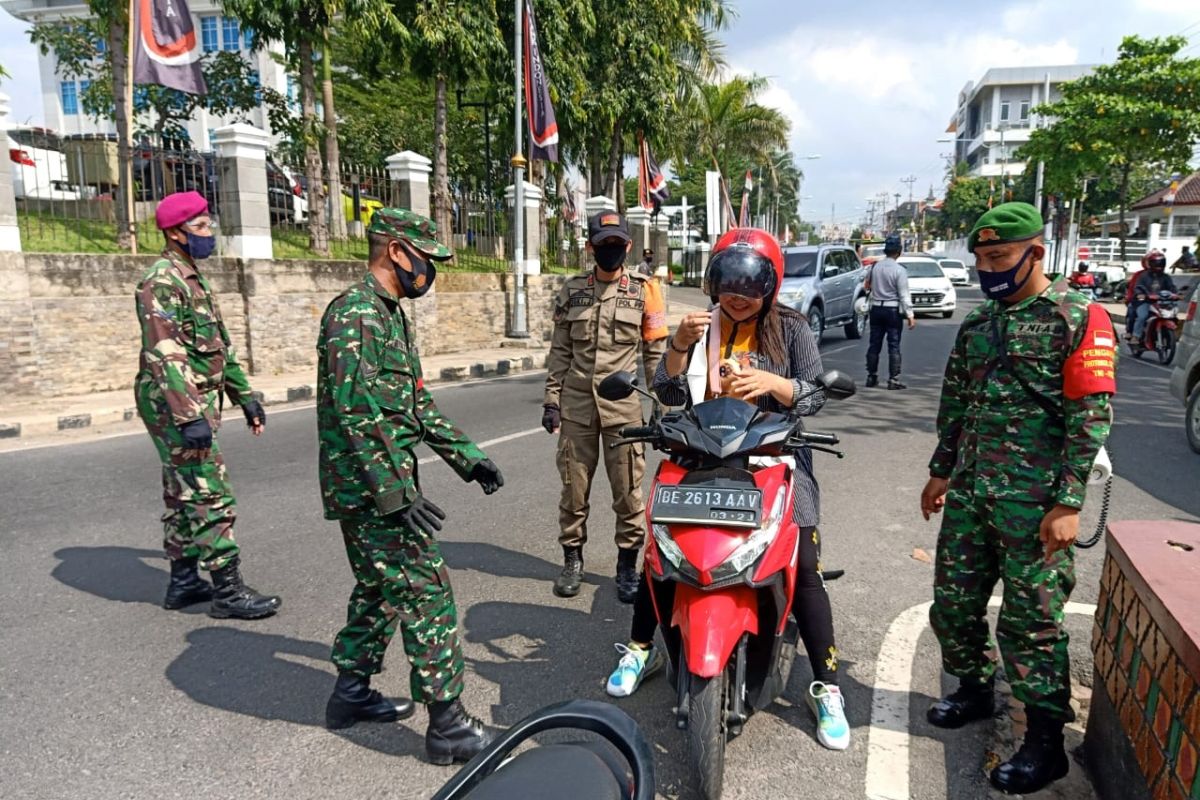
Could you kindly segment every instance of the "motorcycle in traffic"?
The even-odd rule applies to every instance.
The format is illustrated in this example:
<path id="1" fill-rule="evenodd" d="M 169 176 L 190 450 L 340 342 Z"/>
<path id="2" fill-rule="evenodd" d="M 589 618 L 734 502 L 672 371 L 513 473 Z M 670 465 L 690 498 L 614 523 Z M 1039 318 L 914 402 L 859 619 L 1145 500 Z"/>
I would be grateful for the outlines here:
<path id="1" fill-rule="evenodd" d="M 742 400 L 724 396 L 662 415 L 656 399 L 638 387 L 631 373 L 614 373 L 599 384 L 598 395 L 614 402 L 639 391 L 656 403 L 650 425 L 625 428 L 614 447 L 642 442 L 667 454 L 653 480 L 647 511 L 651 530 L 645 548 L 645 568 L 670 663 L 668 674 L 676 693 L 676 725 L 686 731 L 688 759 L 704 800 L 721 798 L 727 738 L 739 735 L 751 714 L 772 704 L 786 687 L 798 641 L 798 626 L 790 613 L 797 579 L 799 529 L 792 516 L 794 455 L 804 449 L 842 454 L 829 448 L 838 444 L 837 435 L 806 431 L 800 419 L 761 410 Z M 855 394 L 854 380 L 833 370 L 817 378 L 817 390 L 836 400 Z"/>
<path id="2" fill-rule="evenodd" d="M 1178 317 L 1177 306 L 1178 296 L 1167 292 L 1162 292 L 1145 298 L 1150 305 L 1149 317 L 1140 338 L 1126 340 L 1131 352 L 1138 359 L 1148 351 L 1156 353 L 1160 363 L 1166 365 L 1171 363 L 1175 355 L 1177 345 Z M 1132 330 L 1132 320 L 1128 324 Z"/>

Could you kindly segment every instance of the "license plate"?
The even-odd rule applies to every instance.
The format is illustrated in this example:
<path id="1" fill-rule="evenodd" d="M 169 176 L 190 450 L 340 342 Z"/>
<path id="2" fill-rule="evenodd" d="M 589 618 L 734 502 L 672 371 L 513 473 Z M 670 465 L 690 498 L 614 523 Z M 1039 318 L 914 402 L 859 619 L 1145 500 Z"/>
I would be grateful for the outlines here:
<path id="1" fill-rule="evenodd" d="M 660 523 L 717 524 L 725 526 L 757 528 L 761 522 L 762 492 L 758 489 L 675 486 L 658 486 L 653 499 L 651 521 Z"/>

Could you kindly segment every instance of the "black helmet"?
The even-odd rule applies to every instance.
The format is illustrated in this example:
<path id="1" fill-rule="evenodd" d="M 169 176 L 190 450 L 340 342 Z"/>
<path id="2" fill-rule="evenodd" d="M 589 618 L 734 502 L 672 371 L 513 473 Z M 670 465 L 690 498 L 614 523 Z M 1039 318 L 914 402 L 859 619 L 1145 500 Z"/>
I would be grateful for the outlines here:
<path id="1" fill-rule="evenodd" d="M 1165 269 L 1166 265 L 1166 258 L 1164 254 L 1156 250 L 1148 254 L 1146 261 L 1147 267 L 1151 269 Z"/>
<path id="2" fill-rule="evenodd" d="M 901 239 L 898 235 L 893 234 L 886 237 L 884 244 L 884 253 L 889 256 L 894 255 L 899 255 L 903 250 Z"/>

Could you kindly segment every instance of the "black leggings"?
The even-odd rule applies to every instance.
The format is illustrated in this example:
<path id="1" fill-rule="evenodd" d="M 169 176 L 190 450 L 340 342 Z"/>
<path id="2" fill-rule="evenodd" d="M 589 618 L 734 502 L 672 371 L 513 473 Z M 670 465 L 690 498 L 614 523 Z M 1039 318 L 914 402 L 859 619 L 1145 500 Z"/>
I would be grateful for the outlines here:
<path id="1" fill-rule="evenodd" d="M 820 554 L 820 540 L 816 527 L 806 526 L 799 529 L 799 560 L 796 589 L 792 608 L 806 652 L 809 658 L 815 680 L 833 685 L 837 684 L 838 657 L 834 639 L 831 605 L 819 568 Z M 652 642 L 658 622 L 655 615 L 648 579 L 643 571 L 634 605 L 630 641 L 644 644 Z"/>

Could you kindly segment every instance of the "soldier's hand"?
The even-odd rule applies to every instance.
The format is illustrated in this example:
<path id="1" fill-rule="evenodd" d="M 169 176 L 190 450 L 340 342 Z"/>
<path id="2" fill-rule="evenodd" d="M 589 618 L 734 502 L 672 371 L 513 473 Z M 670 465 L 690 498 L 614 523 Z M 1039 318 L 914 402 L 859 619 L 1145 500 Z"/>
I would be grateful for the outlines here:
<path id="1" fill-rule="evenodd" d="M 541 424 L 548 433 L 552 434 L 557 432 L 561 426 L 561 412 L 559 406 L 552 404 L 548 404 L 544 405 L 544 411 Z"/>
<path id="2" fill-rule="evenodd" d="M 689 313 L 684 317 L 674 335 L 673 340 L 677 348 L 684 349 L 699 341 L 711 323 L 711 312 L 703 311 Z"/>
<path id="3" fill-rule="evenodd" d="M 265 428 L 265 412 L 260 402 L 256 400 L 252 401 L 242 406 L 242 410 L 246 419 L 247 425 L 255 436 L 261 435 Z"/>
<path id="4" fill-rule="evenodd" d="M 492 494 L 505 484 L 501 473 L 497 466 L 489 460 L 485 459 L 475 465 L 470 476 L 470 480 L 479 483 L 486 495 Z"/>
<path id="5" fill-rule="evenodd" d="M 907 327 L 911 330 L 916 327 L 916 320 L 915 316 L 909 316 L 907 319 Z"/>
<path id="6" fill-rule="evenodd" d="M 940 513 L 945 504 L 945 496 L 948 490 L 948 480 L 944 478 L 930 477 L 921 494 L 921 510 L 925 520 L 929 520 L 931 515 Z"/>
<path id="7" fill-rule="evenodd" d="M 1062 505 L 1056 505 L 1044 516 L 1040 526 L 1040 537 L 1044 547 L 1044 554 L 1047 561 L 1058 551 L 1065 550 L 1075 543 L 1078 535 L 1080 510 Z"/>
<path id="8" fill-rule="evenodd" d="M 206 419 L 202 417 L 196 420 L 191 421 L 179 426 L 179 430 L 182 435 L 184 454 L 190 457 L 204 458 L 212 445 L 212 428 Z"/>
<path id="9" fill-rule="evenodd" d="M 445 513 L 435 504 L 418 494 L 414 502 L 399 513 L 402 521 L 407 527 L 424 533 L 429 536 L 433 536 L 442 529 L 442 522 L 446 517 Z"/>

